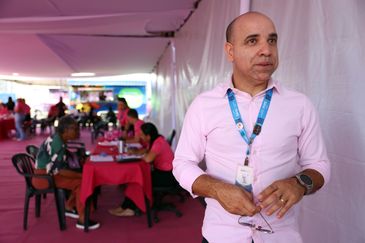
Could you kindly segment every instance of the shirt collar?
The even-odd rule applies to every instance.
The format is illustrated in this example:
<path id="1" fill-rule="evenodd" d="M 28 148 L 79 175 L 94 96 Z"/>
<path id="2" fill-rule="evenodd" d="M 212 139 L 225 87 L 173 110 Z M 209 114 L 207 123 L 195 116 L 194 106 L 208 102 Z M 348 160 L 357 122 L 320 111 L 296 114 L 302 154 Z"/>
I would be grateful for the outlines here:
<path id="1" fill-rule="evenodd" d="M 258 94 L 258 95 L 265 92 L 270 89 L 272 88 L 277 92 L 280 94 L 281 92 L 281 87 L 279 82 L 278 81 L 271 78 L 268 83 L 268 85 L 266 89 Z M 233 90 L 234 93 L 237 93 L 238 90 L 235 88 L 234 88 L 232 79 L 230 79 L 225 82 L 224 82 L 222 87 L 221 94 L 224 97 L 226 95 L 227 91 L 229 88 Z"/>

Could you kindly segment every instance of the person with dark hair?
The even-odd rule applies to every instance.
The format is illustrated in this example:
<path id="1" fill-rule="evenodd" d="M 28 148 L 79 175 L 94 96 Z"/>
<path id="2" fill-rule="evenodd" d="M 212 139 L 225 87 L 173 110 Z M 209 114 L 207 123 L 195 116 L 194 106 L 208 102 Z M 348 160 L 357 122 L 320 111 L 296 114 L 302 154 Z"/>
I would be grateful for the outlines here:
<path id="1" fill-rule="evenodd" d="M 152 180 L 152 186 L 158 187 L 159 186 L 166 186 L 173 185 L 177 183 L 172 173 L 172 163 L 174 156 L 173 152 L 170 146 L 164 137 L 160 135 L 155 125 L 151 123 L 144 123 L 141 127 L 141 138 L 145 143 L 149 145 L 147 149 L 136 149 L 127 151 L 130 154 L 144 154 L 143 159 L 146 163 L 153 163 Z M 136 208 L 135 204 L 129 198 L 125 198 L 123 204 L 119 207 L 109 210 L 109 213 L 116 216 L 131 216 L 136 215 L 134 211 Z"/>
<path id="2" fill-rule="evenodd" d="M 53 176 L 55 181 L 56 187 L 71 190 L 71 194 L 66 203 L 66 216 L 78 219 L 76 226 L 79 229 L 84 229 L 84 207 L 80 200 L 80 190 L 82 177 L 81 173 L 69 169 L 67 162 L 67 151 L 66 144 L 69 140 L 73 140 L 79 138 L 79 126 L 75 119 L 70 116 L 65 116 L 60 119 L 55 135 L 49 136 L 41 145 L 37 155 L 35 168 L 36 168 L 35 174 L 48 174 Z M 47 187 L 47 181 L 40 178 L 34 178 L 33 181 L 34 186 L 41 189 Z M 89 229 L 99 229 L 100 223 L 94 221 L 90 221 Z"/>
<path id="3" fill-rule="evenodd" d="M 117 112 L 118 110 L 117 116 L 118 122 L 119 120 L 119 125 L 122 131 L 124 131 L 127 125 L 127 114 L 130 108 L 129 107 L 127 102 L 125 98 L 121 97 L 118 97 Z"/>
<path id="4" fill-rule="evenodd" d="M 65 111 L 67 110 L 67 106 L 66 106 L 64 102 L 63 104 L 63 99 L 61 95 L 59 98 L 59 102 L 56 104 L 55 105 L 57 108 L 57 117 L 60 118 L 64 116 L 65 116 Z"/>
<path id="5" fill-rule="evenodd" d="M 113 108 L 110 104 L 108 107 L 108 111 L 106 115 L 106 118 L 108 122 L 113 124 L 114 127 L 116 127 L 117 118 L 115 112 L 114 114 Z"/>
<path id="6" fill-rule="evenodd" d="M 137 110 L 133 109 L 129 109 L 129 110 L 127 114 L 127 120 L 126 129 L 123 136 L 125 139 L 127 143 L 137 143 L 141 142 L 141 127 L 144 123 L 144 121 L 140 120 L 138 114 Z"/>
<path id="7" fill-rule="evenodd" d="M 7 101 L 6 106 L 9 112 L 13 112 L 14 110 L 15 104 L 12 98 L 12 97 L 9 96 L 8 99 L 8 103 Z"/>
<path id="8" fill-rule="evenodd" d="M 180 185 L 195 197 L 199 196 L 204 197 L 207 205 L 202 229 L 203 242 L 265 242 L 298 243 L 303 242 L 298 226 L 299 204 L 304 198 L 318 191 L 328 182 L 330 175 L 330 165 L 321 131 L 317 112 L 309 99 L 303 94 L 286 88 L 271 76 L 279 65 L 278 52 L 278 35 L 273 21 L 266 15 L 256 12 L 249 12 L 235 18 L 228 27 L 224 49 L 228 60 L 232 65 L 232 74 L 229 80 L 218 84 L 215 88 L 198 95 L 191 104 L 185 116 L 173 163 L 173 172 Z M 204 160 L 206 170 L 198 166 Z"/>

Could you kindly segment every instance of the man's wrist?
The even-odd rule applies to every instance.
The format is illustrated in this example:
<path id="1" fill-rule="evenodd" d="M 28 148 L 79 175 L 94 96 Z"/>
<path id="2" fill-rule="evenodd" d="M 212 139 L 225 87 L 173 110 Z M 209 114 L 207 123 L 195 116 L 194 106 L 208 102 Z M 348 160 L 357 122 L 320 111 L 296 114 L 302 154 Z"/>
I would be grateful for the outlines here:
<path id="1" fill-rule="evenodd" d="M 294 185 L 299 189 L 303 196 L 304 196 L 306 192 L 306 188 L 302 185 L 299 183 L 298 179 L 294 176 L 290 178 L 293 182 Z"/>
<path id="2" fill-rule="evenodd" d="M 313 183 L 313 179 L 308 175 L 302 172 L 301 172 L 297 174 L 292 178 L 295 178 L 297 183 L 304 191 L 303 195 L 308 195 L 312 193 L 313 191 L 313 187 L 314 187 Z"/>

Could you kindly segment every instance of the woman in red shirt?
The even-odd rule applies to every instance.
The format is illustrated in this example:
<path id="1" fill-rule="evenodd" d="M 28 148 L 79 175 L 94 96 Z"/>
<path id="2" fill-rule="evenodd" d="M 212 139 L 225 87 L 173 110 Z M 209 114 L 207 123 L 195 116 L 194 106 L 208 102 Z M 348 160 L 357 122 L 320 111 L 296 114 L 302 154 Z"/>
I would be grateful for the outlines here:
<path id="1" fill-rule="evenodd" d="M 118 112 L 117 114 L 117 118 L 119 122 L 121 130 L 124 131 L 125 127 L 126 129 L 127 121 L 127 114 L 130 108 L 129 107 L 127 102 L 125 98 L 119 98 L 118 96 L 118 104 L 117 108 Z"/>
<path id="2" fill-rule="evenodd" d="M 172 185 L 177 183 L 172 173 L 172 162 L 174 158 L 173 152 L 170 146 L 163 136 L 160 135 L 155 125 L 151 123 L 144 123 L 141 127 L 142 132 L 141 137 L 142 141 L 150 145 L 149 146 L 148 149 L 140 149 L 136 150 L 128 151 L 128 153 L 135 154 L 144 154 L 143 159 L 146 163 L 153 163 L 152 179 L 152 183 L 153 187 L 163 186 L 167 186 Z M 124 202 L 120 207 L 109 210 L 109 213 L 116 216 L 134 216 L 135 214 L 134 209 L 136 209 L 135 205 L 129 198 L 125 198 Z"/>

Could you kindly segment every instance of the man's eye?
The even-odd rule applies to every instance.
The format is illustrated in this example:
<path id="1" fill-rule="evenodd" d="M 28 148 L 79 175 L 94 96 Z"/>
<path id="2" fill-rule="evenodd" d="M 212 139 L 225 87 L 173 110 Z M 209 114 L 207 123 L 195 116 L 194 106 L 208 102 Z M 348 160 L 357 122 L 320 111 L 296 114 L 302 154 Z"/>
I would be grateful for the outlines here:
<path id="1" fill-rule="evenodd" d="M 250 45 L 256 44 L 257 42 L 257 40 L 255 39 L 251 39 L 247 40 L 247 43 Z"/>
<path id="2" fill-rule="evenodd" d="M 272 38 L 268 40 L 268 43 L 271 44 L 276 44 L 277 43 L 277 39 L 276 38 Z"/>

